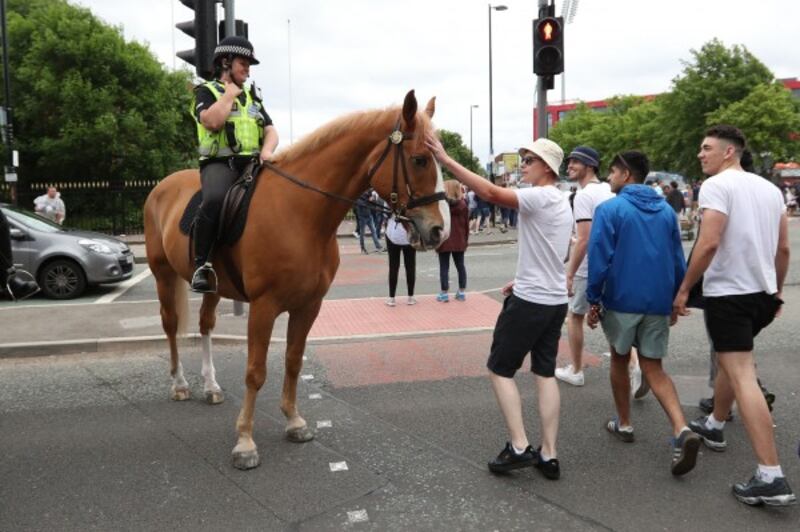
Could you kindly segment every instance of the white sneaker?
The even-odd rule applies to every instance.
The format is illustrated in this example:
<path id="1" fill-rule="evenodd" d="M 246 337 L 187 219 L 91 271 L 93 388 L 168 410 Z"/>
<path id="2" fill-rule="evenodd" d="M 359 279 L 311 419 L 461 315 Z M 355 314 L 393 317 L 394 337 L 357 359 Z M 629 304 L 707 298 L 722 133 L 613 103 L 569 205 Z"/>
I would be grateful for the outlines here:
<path id="1" fill-rule="evenodd" d="M 561 368 L 556 368 L 555 373 L 555 377 L 560 380 L 574 386 L 583 386 L 585 382 L 584 379 L 584 372 L 582 371 L 575 373 L 572 365 L 571 364 Z"/>
<path id="2" fill-rule="evenodd" d="M 409 296 L 407 300 L 407 305 L 413 305 L 417 304 L 417 300 L 413 296 Z"/>
<path id="3" fill-rule="evenodd" d="M 632 368 L 629 368 L 630 390 L 630 394 L 633 397 L 639 389 L 642 383 L 642 375 L 641 370 L 638 365 Z"/>
<path id="4" fill-rule="evenodd" d="M 391 297 L 386 300 L 385 304 L 390 307 L 394 307 L 396 306 L 396 302 L 394 297 Z"/>

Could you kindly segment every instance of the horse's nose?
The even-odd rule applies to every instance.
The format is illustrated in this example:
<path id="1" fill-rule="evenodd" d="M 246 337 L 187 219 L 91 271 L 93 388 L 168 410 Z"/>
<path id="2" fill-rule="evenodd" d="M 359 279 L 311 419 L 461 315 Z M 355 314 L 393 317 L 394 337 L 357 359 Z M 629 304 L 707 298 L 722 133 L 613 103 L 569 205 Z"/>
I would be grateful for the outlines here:
<path id="1" fill-rule="evenodd" d="M 442 239 L 443 230 L 444 230 L 442 226 L 433 226 L 430 233 L 430 245 L 437 246 L 441 243 Z"/>

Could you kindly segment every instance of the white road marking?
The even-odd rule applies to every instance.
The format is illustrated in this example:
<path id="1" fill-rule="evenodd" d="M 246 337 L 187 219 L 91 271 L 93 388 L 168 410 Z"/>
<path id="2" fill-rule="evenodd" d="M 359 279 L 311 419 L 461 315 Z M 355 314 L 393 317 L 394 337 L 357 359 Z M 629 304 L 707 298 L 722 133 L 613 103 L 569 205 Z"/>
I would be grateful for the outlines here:
<path id="1" fill-rule="evenodd" d="M 333 462 L 329 463 L 329 465 L 331 472 L 346 471 L 348 470 L 348 466 L 347 466 L 346 462 L 342 461 L 343 462 Z"/>
<path id="2" fill-rule="evenodd" d="M 314 376 L 311 374 L 305 374 L 300 376 L 300 378 L 305 381 L 310 381 L 314 379 Z"/>
<path id="3" fill-rule="evenodd" d="M 317 427 L 318 429 L 323 428 L 332 428 L 332 421 L 330 420 L 320 420 L 322 421 L 317 421 Z"/>
<path id="4" fill-rule="evenodd" d="M 145 328 L 153 325 L 157 325 L 161 323 L 161 317 L 157 315 L 153 316 L 144 316 L 119 320 L 120 325 L 125 329 Z"/>
<path id="5" fill-rule="evenodd" d="M 369 520 L 367 511 L 362 509 L 363 510 L 348 511 L 347 513 L 349 522 L 352 523 L 368 522 Z"/>
<path id="6" fill-rule="evenodd" d="M 322 395 L 319 393 L 314 393 L 309 395 L 309 399 L 314 400 L 322 399 Z"/>
<path id="7" fill-rule="evenodd" d="M 114 301 L 132 287 L 151 275 L 149 268 L 147 268 L 135 276 L 117 285 L 114 291 L 103 296 L 94 301 L 94 304 L 99 304 L 110 303 Z"/>

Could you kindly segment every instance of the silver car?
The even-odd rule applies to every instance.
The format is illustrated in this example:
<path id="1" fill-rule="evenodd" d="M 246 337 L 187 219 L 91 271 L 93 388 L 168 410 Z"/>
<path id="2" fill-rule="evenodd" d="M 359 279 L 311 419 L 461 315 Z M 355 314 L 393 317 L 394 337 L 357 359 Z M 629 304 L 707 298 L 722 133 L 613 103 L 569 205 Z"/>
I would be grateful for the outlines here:
<path id="1" fill-rule="evenodd" d="M 54 299 L 70 299 L 78 297 L 91 285 L 119 282 L 131 278 L 133 271 L 134 257 L 127 243 L 106 235 L 92 232 L 66 229 L 25 209 L 1 203 L 0 208 L 9 220 L 14 264 L 32 273 L 36 278 L 45 296 Z"/>

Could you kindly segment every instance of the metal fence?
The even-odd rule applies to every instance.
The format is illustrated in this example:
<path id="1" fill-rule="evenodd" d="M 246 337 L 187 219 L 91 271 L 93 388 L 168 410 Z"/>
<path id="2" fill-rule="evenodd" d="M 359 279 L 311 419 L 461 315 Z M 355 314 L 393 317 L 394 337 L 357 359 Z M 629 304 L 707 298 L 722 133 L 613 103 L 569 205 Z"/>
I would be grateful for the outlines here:
<path id="1" fill-rule="evenodd" d="M 21 182 L 17 184 L 16 196 L 18 206 L 33 210 L 35 198 L 46 193 L 50 185 L 57 188 L 66 207 L 65 227 L 95 231 L 115 235 L 128 235 L 141 234 L 143 230 L 142 212 L 144 203 L 149 193 L 159 181 L 158 179 L 120 181 L 115 180 L 101 181 L 83 181 L 77 180 L 63 181 Z M 0 201 L 9 203 L 13 200 L 11 184 L 0 182 Z"/>

